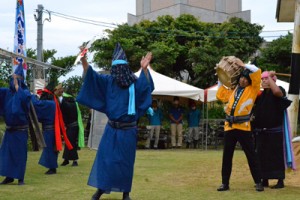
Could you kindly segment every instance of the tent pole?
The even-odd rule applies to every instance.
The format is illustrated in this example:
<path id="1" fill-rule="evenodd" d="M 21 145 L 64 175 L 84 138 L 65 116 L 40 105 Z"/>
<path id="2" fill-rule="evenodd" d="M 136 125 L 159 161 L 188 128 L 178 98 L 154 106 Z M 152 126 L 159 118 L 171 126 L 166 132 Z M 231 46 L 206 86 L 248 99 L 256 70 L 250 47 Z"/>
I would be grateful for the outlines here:
<path id="1" fill-rule="evenodd" d="M 207 146 L 208 138 L 207 140 L 208 132 L 208 106 L 206 102 L 206 116 L 207 120 L 206 125 L 206 149 L 207 151 Z"/>
<path id="2" fill-rule="evenodd" d="M 201 146 L 203 150 L 204 148 L 204 127 L 205 113 L 205 105 L 203 101 L 202 110 L 202 127 L 201 142 Z"/>
<path id="3" fill-rule="evenodd" d="M 91 124 L 89 132 L 88 145 L 89 148 L 92 149 L 93 149 L 93 144 L 92 146 L 93 142 L 92 144 L 93 140 L 93 136 L 94 124 L 95 119 L 94 118 L 95 114 L 95 110 L 93 109 L 92 108 L 91 119 Z"/>

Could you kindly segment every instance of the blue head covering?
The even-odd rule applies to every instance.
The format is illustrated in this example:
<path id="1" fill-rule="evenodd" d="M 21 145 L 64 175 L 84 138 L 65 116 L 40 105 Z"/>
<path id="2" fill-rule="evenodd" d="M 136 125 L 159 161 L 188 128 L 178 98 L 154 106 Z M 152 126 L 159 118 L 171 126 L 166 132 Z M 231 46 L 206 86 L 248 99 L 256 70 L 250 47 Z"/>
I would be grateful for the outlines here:
<path id="1" fill-rule="evenodd" d="M 129 93 L 128 114 L 133 116 L 136 112 L 135 111 L 135 91 L 134 82 L 135 82 L 137 78 L 133 72 L 132 72 L 128 66 L 126 55 L 124 51 L 119 43 L 117 43 L 113 54 L 112 64 L 111 73 L 112 77 L 116 80 L 117 85 L 124 89 L 128 89 Z"/>
<path id="2" fill-rule="evenodd" d="M 25 81 L 24 78 L 25 78 L 24 73 L 23 67 L 22 64 L 19 64 L 16 69 L 15 68 L 14 74 L 18 75 L 21 78 L 16 78 L 18 79 L 18 83 L 19 87 L 24 88 L 22 89 L 27 89 L 27 87 L 24 81 Z M 9 85 L 10 85 L 10 89 L 13 91 L 15 91 L 14 81 L 13 77 L 11 77 Z"/>
<path id="3" fill-rule="evenodd" d="M 129 68 L 125 52 L 124 51 L 119 43 L 117 43 L 113 54 L 112 66 L 111 70 L 111 74 L 114 78 L 119 86 L 122 88 L 127 88 L 133 83 L 134 83 L 137 78 L 133 72 Z"/>
<path id="4" fill-rule="evenodd" d="M 117 43 L 113 53 L 112 64 L 112 66 L 120 64 L 128 64 L 127 60 L 126 55 L 120 44 L 121 43 Z"/>
<path id="5" fill-rule="evenodd" d="M 22 64 L 19 64 L 15 70 L 14 73 L 15 74 L 23 78 L 24 81 L 24 72 Z"/>

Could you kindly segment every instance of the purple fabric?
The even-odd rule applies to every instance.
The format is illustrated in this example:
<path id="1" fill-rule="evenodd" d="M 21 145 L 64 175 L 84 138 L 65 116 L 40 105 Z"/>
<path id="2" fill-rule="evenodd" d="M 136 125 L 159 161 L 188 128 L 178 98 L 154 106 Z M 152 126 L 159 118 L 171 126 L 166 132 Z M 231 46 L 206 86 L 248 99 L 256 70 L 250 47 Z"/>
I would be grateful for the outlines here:
<path id="1" fill-rule="evenodd" d="M 286 168 L 289 168 L 293 170 L 296 170 L 296 168 L 293 151 L 292 146 L 292 138 L 290 124 L 288 118 L 288 114 L 286 109 L 284 112 L 284 150 L 285 162 Z"/>

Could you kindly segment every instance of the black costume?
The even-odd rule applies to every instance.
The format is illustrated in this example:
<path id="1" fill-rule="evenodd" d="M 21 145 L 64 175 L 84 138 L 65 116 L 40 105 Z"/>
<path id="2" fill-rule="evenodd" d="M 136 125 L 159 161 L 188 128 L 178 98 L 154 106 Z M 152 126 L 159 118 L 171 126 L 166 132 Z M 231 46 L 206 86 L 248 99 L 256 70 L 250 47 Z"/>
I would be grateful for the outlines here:
<path id="1" fill-rule="evenodd" d="M 78 147 L 78 133 L 79 129 L 78 124 L 78 117 L 76 103 L 74 98 L 72 97 L 63 97 L 62 102 L 61 100 L 60 106 L 63 116 L 63 118 L 66 128 L 67 135 L 73 147 L 73 149 L 69 150 L 68 148 L 64 148 L 63 157 L 64 161 L 62 165 L 65 165 L 69 163 L 69 159 L 74 161 L 78 160 L 78 151 L 77 153 Z M 73 165 L 77 165 L 77 163 L 73 163 Z"/>
<path id="2" fill-rule="evenodd" d="M 283 180 L 285 177 L 284 147 L 283 144 L 283 127 L 284 111 L 289 105 L 286 100 L 282 97 L 277 97 L 273 95 L 272 90 L 264 90 L 261 95 L 257 97 L 256 103 L 254 111 L 255 119 L 253 123 L 255 136 L 256 140 L 256 150 L 258 154 L 259 160 L 261 165 L 262 179 L 267 181 L 269 179 L 276 179 Z M 279 86 L 284 96 L 286 95 L 285 90 Z M 266 181 L 266 187 L 268 184 Z"/>

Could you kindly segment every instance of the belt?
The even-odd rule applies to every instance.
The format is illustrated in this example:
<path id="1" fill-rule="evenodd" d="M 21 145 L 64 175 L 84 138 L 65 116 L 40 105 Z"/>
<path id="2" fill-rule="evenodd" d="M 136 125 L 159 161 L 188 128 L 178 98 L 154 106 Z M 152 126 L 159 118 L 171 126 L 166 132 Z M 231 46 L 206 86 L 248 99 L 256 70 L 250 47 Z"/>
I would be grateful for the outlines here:
<path id="1" fill-rule="evenodd" d="M 42 127 L 43 131 L 55 130 L 54 129 L 54 125 L 43 125 Z"/>
<path id="2" fill-rule="evenodd" d="M 135 128 L 137 125 L 136 121 L 132 122 L 117 122 L 109 120 L 108 123 L 112 128 L 119 129 L 128 129 Z"/>
<path id="3" fill-rule="evenodd" d="M 67 128 L 69 128 L 73 127 L 78 126 L 78 122 L 76 121 L 74 122 L 73 122 L 69 124 L 66 125 Z"/>
<path id="4" fill-rule="evenodd" d="M 23 125 L 19 126 L 6 126 L 6 130 L 11 131 L 24 131 L 28 130 L 29 126 L 27 125 Z"/>
<path id="5" fill-rule="evenodd" d="M 255 128 L 254 131 L 257 132 L 263 132 L 274 133 L 278 133 L 283 131 L 283 127 L 281 126 L 277 127 L 271 128 Z"/>
<path id="6" fill-rule="evenodd" d="M 226 119 L 225 120 L 231 124 L 236 123 L 241 123 L 250 121 L 250 115 L 238 116 L 232 116 L 226 115 Z"/>

